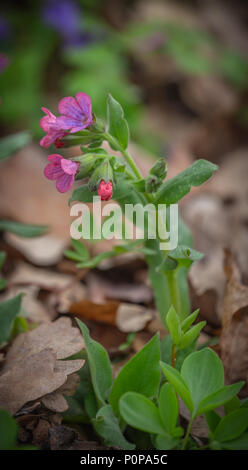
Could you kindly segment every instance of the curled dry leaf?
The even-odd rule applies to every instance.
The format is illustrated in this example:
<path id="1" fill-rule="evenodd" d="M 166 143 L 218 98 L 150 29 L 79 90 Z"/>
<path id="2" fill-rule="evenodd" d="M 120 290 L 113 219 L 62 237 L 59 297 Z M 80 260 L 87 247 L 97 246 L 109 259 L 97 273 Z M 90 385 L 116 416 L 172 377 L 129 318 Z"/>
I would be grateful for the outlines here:
<path id="1" fill-rule="evenodd" d="M 248 345 L 247 341 L 248 331 L 248 286 L 241 284 L 241 276 L 233 255 L 226 250 L 224 266 L 227 280 L 226 290 L 223 302 L 222 317 L 222 331 L 219 342 L 222 360 L 224 365 L 226 379 L 229 384 L 241 380 L 246 380 L 246 385 L 242 391 L 242 395 L 247 395 L 248 389 Z"/>
<path id="2" fill-rule="evenodd" d="M 69 361 L 65 362 L 65 361 L 58 362 L 59 366 L 63 368 L 65 364 L 68 366 L 68 363 L 72 362 L 72 366 L 71 371 L 67 369 L 67 374 L 70 373 L 68 376 L 66 381 L 60 388 L 53 392 L 44 396 L 41 401 L 48 408 L 53 411 L 58 412 L 63 412 L 67 410 L 68 406 L 67 402 L 63 395 L 71 396 L 75 393 L 78 386 L 80 382 L 80 379 L 78 375 L 71 372 L 78 370 L 78 363 L 80 369 L 81 367 L 80 363 L 83 361 L 74 361 Z"/>
<path id="3" fill-rule="evenodd" d="M 28 402 L 39 399 L 44 400 L 45 405 L 55 411 L 63 411 L 67 408 L 67 404 L 62 394 L 70 394 L 70 390 L 74 390 L 76 383 L 74 378 L 67 382 L 67 377 L 73 374 L 83 366 L 84 360 L 59 361 L 58 359 L 65 359 L 80 351 L 84 346 L 84 341 L 78 328 L 72 327 L 70 318 L 61 318 L 54 322 L 41 325 L 33 331 L 21 334 L 15 339 L 6 356 L 6 360 L 0 378 L 0 406 L 14 414 L 24 405 Z M 56 390 L 56 394 L 51 396 Z"/>
<path id="4" fill-rule="evenodd" d="M 70 318 L 61 317 L 54 322 L 40 325 L 39 327 L 30 332 L 21 334 L 17 336 L 7 354 L 4 368 L 4 372 L 9 368 L 13 367 L 14 363 L 22 361 L 31 354 L 35 354 L 47 348 L 51 349 L 56 355 L 56 359 L 65 359 L 80 351 L 84 346 L 84 341 L 78 328 L 72 327 Z"/>
<path id="5" fill-rule="evenodd" d="M 63 385 L 67 379 L 67 366 L 66 361 L 61 361 L 58 368 L 57 366 L 58 362 L 56 358 L 56 354 L 50 349 L 45 349 L 35 354 L 32 354 L 17 362 L 8 370 L 0 376 L 0 407 L 14 414 L 24 405 L 28 402 L 35 400 L 53 392 Z M 83 365 L 84 361 L 79 360 L 74 362 L 74 371 L 80 369 Z"/>

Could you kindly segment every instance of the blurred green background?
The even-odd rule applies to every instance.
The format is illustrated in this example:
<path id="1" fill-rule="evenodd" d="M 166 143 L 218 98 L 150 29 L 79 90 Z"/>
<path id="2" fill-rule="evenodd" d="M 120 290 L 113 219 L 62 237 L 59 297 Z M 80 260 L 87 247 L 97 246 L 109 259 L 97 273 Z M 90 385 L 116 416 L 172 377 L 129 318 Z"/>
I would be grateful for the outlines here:
<path id="1" fill-rule="evenodd" d="M 205 137 L 207 146 L 200 132 L 191 139 L 191 151 L 213 160 L 218 160 L 220 153 L 231 149 L 246 140 L 248 117 L 248 47 L 247 34 L 248 14 L 243 1 L 203 1 L 103 0 L 55 0 L 33 1 L 3 1 L 0 8 L 0 103 L 1 137 L 22 129 L 30 129 L 36 141 L 43 135 L 38 123 L 42 115 L 41 106 L 46 106 L 57 114 L 57 102 L 63 96 L 72 95 L 81 90 L 91 95 L 95 113 L 104 118 L 106 94 L 110 92 L 123 105 L 131 130 L 132 139 L 155 155 L 168 152 L 171 146 L 190 124 L 201 123 L 212 141 Z M 211 123 L 215 123 L 211 133 Z"/>

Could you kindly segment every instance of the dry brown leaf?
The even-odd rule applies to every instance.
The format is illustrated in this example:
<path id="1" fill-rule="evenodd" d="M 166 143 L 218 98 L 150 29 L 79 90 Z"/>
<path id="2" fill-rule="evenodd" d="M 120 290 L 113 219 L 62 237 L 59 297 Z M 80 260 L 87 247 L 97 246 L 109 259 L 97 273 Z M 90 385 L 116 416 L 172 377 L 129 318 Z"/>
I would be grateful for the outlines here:
<path id="1" fill-rule="evenodd" d="M 119 303 L 114 301 L 101 304 L 94 303 L 88 300 L 82 300 L 82 301 L 71 304 L 69 311 L 70 313 L 87 319 L 96 321 L 101 323 L 105 323 L 115 325 L 115 321 L 117 309 L 118 309 Z"/>
<path id="2" fill-rule="evenodd" d="M 72 327 L 70 318 L 63 317 L 51 323 L 41 325 L 32 331 L 18 335 L 14 341 L 7 354 L 3 372 L 13 367 L 16 363 L 20 363 L 30 355 L 36 354 L 47 348 L 51 349 L 55 354 L 57 359 L 63 359 L 69 357 L 78 352 L 84 347 L 84 341 L 78 328 Z"/>
<path id="3" fill-rule="evenodd" d="M 53 235 L 48 234 L 41 237 L 36 237 L 31 239 L 27 238 L 20 237 L 12 233 L 6 232 L 4 236 L 5 241 L 11 246 L 17 249 L 21 253 L 25 256 L 25 258 L 31 262 L 40 266 L 50 266 L 55 264 L 60 261 L 63 256 L 64 251 L 68 245 L 68 240 L 63 240 Z M 68 227 L 68 233 L 69 231 L 69 225 Z"/>
<path id="4" fill-rule="evenodd" d="M 226 377 L 227 383 L 232 383 L 241 380 L 246 380 L 246 385 L 242 391 L 242 395 L 247 395 L 248 391 L 248 345 L 247 341 L 248 333 L 248 287 L 242 284 L 239 270 L 234 258 L 230 252 L 226 251 L 225 260 L 225 270 L 227 281 L 226 291 L 223 303 L 222 320 L 223 327 L 220 338 L 219 344 Z"/>
<path id="5" fill-rule="evenodd" d="M 8 280 L 10 284 L 26 285 L 25 284 L 35 285 L 41 288 L 49 291 L 54 290 L 62 290 L 67 288 L 75 280 L 75 276 L 56 272 L 48 269 L 38 268 L 21 261 L 18 263 L 16 268 L 12 274 L 10 275 Z"/>
<path id="6" fill-rule="evenodd" d="M 20 361 L 14 363 L 14 365 L 0 376 L 0 407 L 14 414 L 24 405 L 28 402 L 35 400 L 53 392 L 63 385 L 67 379 L 67 368 L 66 361 L 61 361 L 57 370 L 57 363 L 56 354 L 50 349 L 44 349 L 36 353 L 28 355 Z M 74 371 L 79 369 L 83 366 L 84 361 L 78 360 L 74 366 Z M 65 366 L 63 371 L 63 362 Z"/>
<path id="7" fill-rule="evenodd" d="M 118 308 L 116 314 L 116 325 L 119 329 L 121 331 L 126 333 L 130 332 L 134 332 L 141 331 L 146 325 L 150 321 L 151 321 L 154 316 L 154 312 L 144 307 L 137 305 L 125 303 L 121 303 Z"/>
<path id="8" fill-rule="evenodd" d="M 46 407 L 52 411 L 57 412 L 63 412 L 68 409 L 68 405 L 66 400 L 63 395 L 71 396 L 75 393 L 78 386 L 80 382 L 80 379 L 78 375 L 73 373 L 68 376 L 66 382 L 59 388 L 54 392 L 50 393 L 43 397 L 41 401 Z M 66 361 L 69 362 L 77 362 L 75 361 Z"/>

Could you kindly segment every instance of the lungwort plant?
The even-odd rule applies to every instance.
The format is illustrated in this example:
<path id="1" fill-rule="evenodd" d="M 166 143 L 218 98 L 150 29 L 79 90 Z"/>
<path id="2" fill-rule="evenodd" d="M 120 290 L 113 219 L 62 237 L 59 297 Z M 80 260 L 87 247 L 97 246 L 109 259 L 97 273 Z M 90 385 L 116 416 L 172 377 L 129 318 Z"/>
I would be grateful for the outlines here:
<path id="1" fill-rule="evenodd" d="M 69 409 L 63 416 L 66 421 L 90 422 L 106 445 L 126 449 L 193 449 L 199 447 L 191 433 L 193 421 L 200 415 L 205 415 L 209 428 L 209 439 L 204 439 L 203 446 L 212 449 L 228 449 L 247 448 L 248 411 L 246 403 L 241 403 L 237 397 L 243 383 L 225 386 L 223 366 L 217 354 L 207 347 L 197 351 L 197 340 L 205 322 L 194 324 L 199 311 L 191 313 L 187 281 L 187 275 L 192 263 L 204 256 L 192 248 L 192 236 L 179 218 L 178 243 L 170 249 L 158 229 L 149 237 L 149 224 L 145 222 L 142 239 L 125 241 L 111 250 L 92 258 L 80 239 L 80 224 L 77 228 L 77 239 L 72 240 L 73 250 L 66 250 L 66 256 L 83 268 L 94 268 L 104 259 L 134 250 L 142 252 L 146 258 L 157 307 L 163 322 L 169 333 L 160 343 L 158 333 L 134 356 L 124 365 L 114 381 L 110 360 L 103 346 L 91 339 L 88 329 L 82 322 L 78 321 L 84 337 L 86 365 L 80 371 L 81 383 L 74 397 L 68 397 Z M 71 195 L 70 202 L 90 203 L 96 195 L 105 202 L 113 198 L 124 212 L 126 204 L 146 208 L 150 203 L 155 209 L 156 217 L 168 232 L 171 223 L 170 208 L 175 205 L 190 191 L 192 186 L 199 186 L 210 178 L 217 166 L 204 160 L 199 160 L 174 178 L 166 180 L 167 169 L 165 159 L 158 160 L 151 169 L 148 176 L 144 178 L 137 167 L 128 150 L 129 129 L 121 106 L 110 94 L 107 99 L 107 124 L 93 115 L 90 96 L 80 92 L 76 96 L 63 98 L 58 105 L 59 116 L 55 116 L 50 110 L 43 108 L 45 114 L 41 120 L 41 126 L 46 134 L 41 141 L 41 145 L 47 148 L 53 144 L 58 149 L 80 144 L 82 154 L 77 157 L 65 158 L 58 153 L 50 155 L 44 173 L 47 178 L 55 181 L 58 191 L 65 192 L 71 189 L 75 180 L 82 180 Z M 181 420 L 179 409 L 180 401 L 188 408 L 189 420 L 187 426 Z M 110 213 L 101 228 L 104 233 L 104 224 L 115 225 Z M 167 217 L 161 219 L 160 207 L 165 204 Z M 225 416 L 219 414 L 218 408 L 225 404 Z M 114 153 L 102 147 L 103 142 L 107 142 Z"/>

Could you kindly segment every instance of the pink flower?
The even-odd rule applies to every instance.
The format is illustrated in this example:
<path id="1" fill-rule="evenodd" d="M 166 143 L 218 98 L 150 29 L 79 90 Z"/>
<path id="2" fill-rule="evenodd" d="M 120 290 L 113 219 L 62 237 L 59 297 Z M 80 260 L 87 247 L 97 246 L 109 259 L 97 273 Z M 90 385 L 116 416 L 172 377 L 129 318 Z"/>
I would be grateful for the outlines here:
<path id="1" fill-rule="evenodd" d="M 103 180 L 101 180 L 98 190 L 98 194 L 101 198 L 101 200 L 106 201 L 110 200 L 112 198 L 113 192 L 113 186 L 111 181 L 107 182 L 106 182 Z"/>
<path id="2" fill-rule="evenodd" d="M 60 129 L 58 127 L 56 123 L 57 118 L 56 117 L 51 111 L 46 108 L 42 107 L 42 110 L 46 115 L 41 118 L 40 123 L 41 128 L 48 134 L 40 140 L 40 145 L 43 147 L 47 148 L 53 143 L 55 144 L 56 148 L 61 148 L 64 144 L 59 140 L 64 137 L 67 133 Z"/>
<path id="3" fill-rule="evenodd" d="M 66 192 L 71 189 L 74 181 L 75 175 L 77 172 L 79 165 L 79 163 L 69 160 L 62 158 L 62 156 L 58 154 L 49 155 L 48 159 L 51 163 L 45 166 L 44 173 L 45 177 L 51 180 L 57 180 L 56 185 L 57 190 L 62 193 Z"/>
<path id="4" fill-rule="evenodd" d="M 56 120 L 57 128 L 65 130 L 70 130 L 71 133 L 74 133 L 84 129 L 85 128 L 90 126 L 93 122 L 92 110 L 92 106 L 90 97 L 86 94 L 79 91 L 76 95 L 76 99 L 72 97 L 65 97 L 59 102 L 58 109 L 62 116 L 59 116 Z"/>

